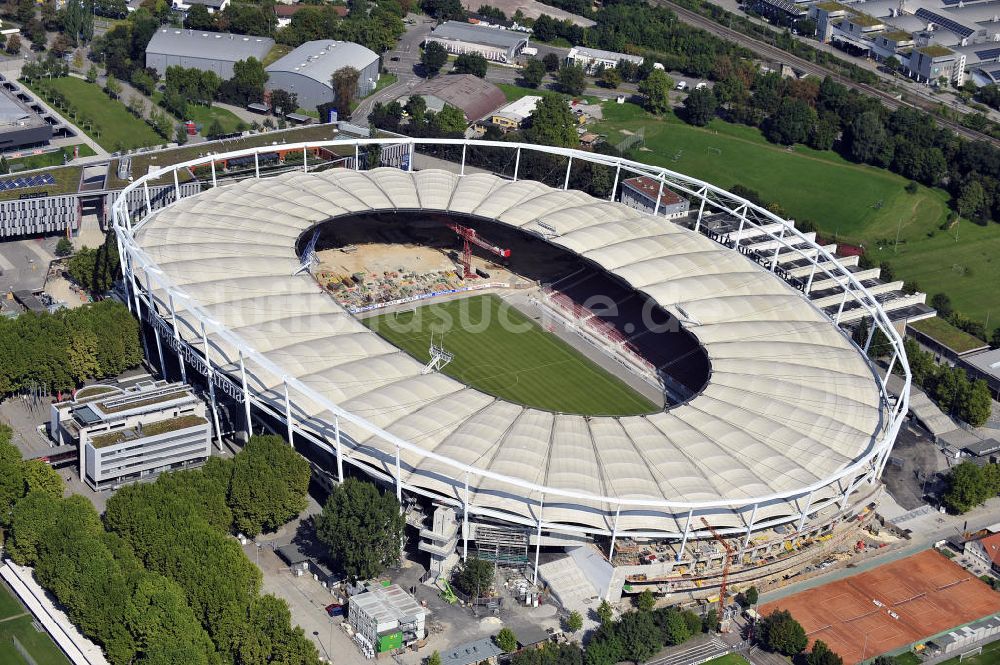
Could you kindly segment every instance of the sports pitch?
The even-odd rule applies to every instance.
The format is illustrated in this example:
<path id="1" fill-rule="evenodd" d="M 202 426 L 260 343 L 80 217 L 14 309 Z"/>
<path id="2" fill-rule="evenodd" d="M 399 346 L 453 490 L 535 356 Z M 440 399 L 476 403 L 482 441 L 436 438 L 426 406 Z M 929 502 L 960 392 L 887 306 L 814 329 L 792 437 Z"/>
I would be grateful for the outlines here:
<path id="1" fill-rule="evenodd" d="M 0 662 L 4 665 L 29 665 L 13 644 L 14 637 L 30 655 L 38 665 L 68 665 L 69 661 L 46 633 L 37 631 L 33 624 L 33 618 L 27 611 L 12 595 L 4 583 L 0 582 Z"/>
<path id="2" fill-rule="evenodd" d="M 918 554 L 766 604 L 760 609 L 763 616 L 780 609 L 788 610 L 803 627 L 810 641 L 822 640 L 849 665 L 908 646 L 937 634 L 1000 611 L 1000 595 L 979 579 L 934 550 L 926 550 Z"/>
<path id="3" fill-rule="evenodd" d="M 548 411 L 579 414 L 624 416 L 656 412 L 657 406 L 493 294 L 428 305 L 412 310 L 366 318 L 362 322 L 391 343 L 422 362 L 430 360 L 429 349 L 433 332 L 435 342 L 455 356 L 442 372 L 474 388 L 508 401 Z"/>

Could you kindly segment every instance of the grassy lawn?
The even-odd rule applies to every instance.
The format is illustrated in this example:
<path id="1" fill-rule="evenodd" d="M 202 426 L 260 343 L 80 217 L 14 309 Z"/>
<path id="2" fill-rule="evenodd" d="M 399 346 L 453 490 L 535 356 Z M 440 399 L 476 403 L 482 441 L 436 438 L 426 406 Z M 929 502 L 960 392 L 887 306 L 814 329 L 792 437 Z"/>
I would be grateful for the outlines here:
<path id="1" fill-rule="evenodd" d="M 14 636 L 38 665 L 66 665 L 70 662 L 46 633 L 37 631 L 33 626 L 31 614 L 0 622 L 0 663 L 7 665 L 28 665 L 13 645 Z M 14 616 L 26 611 L 10 593 L 5 585 L 0 582 L 0 618 Z"/>
<path id="2" fill-rule="evenodd" d="M 705 662 L 703 665 L 747 665 L 748 660 L 739 654 L 731 653 Z"/>
<path id="3" fill-rule="evenodd" d="M 32 82 L 31 89 L 48 101 L 50 97 L 47 93 L 51 88 L 63 94 L 72 106 L 72 110 L 57 109 L 82 129 L 106 150 L 112 151 L 164 144 L 166 140 L 161 137 L 145 122 L 134 117 L 121 102 L 110 99 L 97 85 L 72 77 L 64 77 L 50 80 Z"/>
<path id="4" fill-rule="evenodd" d="M 230 111 L 216 106 L 209 107 L 201 105 L 189 104 L 187 107 L 187 116 L 186 120 L 191 120 L 203 128 L 206 132 L 214 120 L 218 120 L 223 129 L 223 133 L 231 133 L 237 131 L 237 128 L 242 122 L 239 117 L 234 114 Z"/>
<path id="5" fill-rule="evenodd" d="M 68 193 L 76 193 L 79 189 L 79 185 L 83 167 L 77 166 L 67 166 L 49 170 L 48 173 L 57 181 L 53 184 L 9 190 L 0 192 L 0 200 L 15 200 L 26 194 L 43 194 L 52 195 Z M 0 180 L 7 180 L 19 177 L 16 175 L 0 178 Z"/>
<path id="6" fill-rule="evenodd" d="M 540 87 L 536 89 L 503 83 L 496 84 L 505 95 L 508 102 L 517 100 L 525 96 L 536 95 L 551 95 L 563 97 L 568 97 L 561 93 L 550 90 Z"/>
<path id="7" fill-rule="evenodd" d="M 911 651 L 906 652 L 895 656 L 895 661 L 896 665 L 918 665 L 923 661 L 916 654 Z"/>
<path id="8" fill-rule="evenodd" d="M 966 658 L 965 660 L 961 661 L 962 665 L 1000 665 L 1000 640 L 983 646 L 981 655 Z M 958 665 L 959 661 L 959 656 L 945 661 L 940 665 Z"/>
<path id="9" fill-rule="evenodd" d="M 398 76 L 394 74 L 381 74 L 376 85 L 368 96 L 376 93 L 385 88 L 394 84 L 398 81 Z"/>
<path id="10" fill-rule="evenodd" d="M 363 322 L 393 344 L 423 362 L 428 361 L 432 330 L 437 338 L 443 332 L 445 350 L 455 354 L 454 360 L 443 369 L 444 373 L 475 388 L 509 401 L 550 411 L 597 415 L 627 415 L 655 412 L 657 407 L 554 335 L 549 333 L 494 295 L 488 295 L 428 305 L 411 311 L 366 318 Z"/>
<path id="11" fill-rule="evenodd" d="M 268 66 L 289 53 L 294 50 L 292 46 L 281 44 L 275 44 L 264 58 L 262 63 L 264 67 Z"/>
<path id="12" fill-rule="evenodd" d="M 948 323 L 939 317 L 930 318 L 909 324 L 915 329 L 928 335 L 944 344 L 958 353 L 962 353 L 985 346 L 985 342 Z"/>
<path id="13" fill-rule="evenodd" d="M 634 104 L 604 104 L 604 120 L 595 126 L 613 146 L 641 128 L 644 133 L 645 149 L 631 153 L 635 159 L 677 171 L 728 189 L 738 183 L 756 190 L 766 199 L 779 202 L 792 219 L 814 221 L 827 239 L 863 246 L 876 261 L 887 260 L 894 266 L 897 279 L 914 280 L 927 293 L 948 292 L 957 310 L 982 322 L 989 311 L 1000 312 L 1000 292 L 992 286 L 1000 282 L 1000 262 L 992 259 L 1000 254 L 1000 225 L 982 227 L 963 221 L 957 230 L 940 231 L 948 213 L 946 192 L 920 186 L 915 194 L 906 193 L 907 180 L 888 171 L 847 161 L 832 151 L 818 151 L 799 145 L 789 148 L 768 143 L 757 129 L 716 120 L 703 129 L 685 124 L 673 115 L 658 119 Z"/>
<path id="14" fill-rule="evenodd" d="M 12 167 L 16 165 L 22 166 L 20 170 L 28 170 L 63 165 L 63 154 L 72 156 L 74 146 L 68 146 L 57 150 L 19 158 L 9 159 L 8 162 Z M 85 157 L 92 156 L 96 154 L 88 144 L 82 143 L 75 146 L 79 148 L 79 157 Z"/>

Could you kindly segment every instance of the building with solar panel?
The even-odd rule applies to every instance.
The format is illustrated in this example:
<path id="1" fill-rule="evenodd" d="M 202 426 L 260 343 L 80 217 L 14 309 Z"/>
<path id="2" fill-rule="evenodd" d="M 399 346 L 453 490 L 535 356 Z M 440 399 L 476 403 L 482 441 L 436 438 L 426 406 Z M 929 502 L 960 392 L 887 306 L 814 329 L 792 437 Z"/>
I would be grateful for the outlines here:
<path id="1" fill-rule="evenodd" d="M 893 57 L 900 62 L 902 72 L 918 81 L 932 85 L 948 82 L 958 86 L 964 83 L 968 66 L 981 62 L 980 51 L 995 62 L 1000 53 L 990 46 L 1000 38 L 1000 24 L 994 20 L 1000 11 L 999 3 L 994 0 L 966 3 L 953 0 L 937 0 L 899 3 L 895 0 L 875 0 L 865 3 L 824 0 L 810 5 L 809 14 L 817 22 L 817 35 L 820 39 L 854 55 L 868 57 L 881 61 Z"/>
<path id="2" fill-rule="evenodd" d="M 46 144 L 52 138 L 52 126 L 41 117 L 8 92 L 6 88 L 0 88 L 0 152 L 5 152 L 19 148 Z"/>

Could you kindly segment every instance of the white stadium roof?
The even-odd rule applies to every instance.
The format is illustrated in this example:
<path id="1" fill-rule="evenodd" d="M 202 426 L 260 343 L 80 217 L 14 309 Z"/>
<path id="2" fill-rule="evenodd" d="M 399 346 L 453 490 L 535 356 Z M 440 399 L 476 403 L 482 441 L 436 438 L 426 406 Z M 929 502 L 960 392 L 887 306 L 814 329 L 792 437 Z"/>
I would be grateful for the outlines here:
<path id="1" fill-rule="evenodd" d="M 834 476 L 872 449 L 886 424 L 873 371 L 847 337 L 798 291 L 740 254 L 665 220 L 575 191 L 556 190 L 534 181 L 511 181 L 484 174 L 462 176 L 438 170 L 412 172 L 383 168 L 365 172 L 339 170 L 284 175 L 217 187 L 155 213 L 137 232 L 137 241 L 168 278 L 215 319 L 280 368 L 343 407 L 395 435 L 436 454 L 531 483 L 600 496 L 685 502 L 737 500 L 793 491 Z M 309 274 L 297 274 L 296 240 L 316 224 L 361 212 L 423 209 L 472 215 L 540 234 L 543 222 L 548 242 L 578 254 L 612 272 L 682 320 L 705 348 L 712 367 L 707 386 L 688 402 L 651 415 L 619 418 L 556 414 L 504 402 L 439 373 L 421 375 L 422 364 L 364 327 L 321 289 Z M 462 474 L 444 463 L 402 450 L 403 483 L 428 492 L 462 500 Z M 495 479 L 470 477 L 471 504 L 537 520 L 538 495 Z M 609 530 L 615 506 L 551 495 L 544 500 L 544 520 Z M 342 420 L 342 430 L 352 441 L 349 456 L 393 475 L 395 447 Z M 619 530 L 684 531 L 686 509 L 621 511 Z M 250 387 L 283 411 L 282 378 L 249 362 Z M 330 414 L 306 399 L 295 399 L 300 422 L 331 438 Z M 806 510 L 793 499 L 760 504 L 757 521 L 785 517 Z M 234 370 L 239 351 L 215 337 L 212 362 Z M 713 520 L 718 527 L 745 527 L 746 515 L 740 506 Z M 818 489 L 813 503 L 843 494 L 850 477 Z M 182 332 L 193 344 L 201 340 L 192 318 Z M 184 302 L 176 301 L 179 321 L 185 322 Z"/>

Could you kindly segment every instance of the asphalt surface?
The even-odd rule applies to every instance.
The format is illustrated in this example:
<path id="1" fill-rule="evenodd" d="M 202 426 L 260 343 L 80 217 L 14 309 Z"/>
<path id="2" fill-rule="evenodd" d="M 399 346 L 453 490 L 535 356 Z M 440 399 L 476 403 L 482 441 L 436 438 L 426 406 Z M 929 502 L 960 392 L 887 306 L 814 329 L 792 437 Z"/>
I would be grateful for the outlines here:
<path id="1" fill-rule="evenodd" d="M 931 112 L 939 105 L 931 100 L 905 98 L 901 100 L 896 98 L 893 94 L 869 85 L 856 82 L 809 61 L 798 57 L 781 49 L 762 42 L 666 0 L 655 0 L 656 3 L 668 7 L 685 23 L 700 28 L 721 38 L 741 45 L 762 57 L 787 64 L 806 73 L 821 77 L 829 76 L 843 85 L 878 99 L 891 111 L 904 105 Z M 935 120 L 940 126 L 948 128 L 966 139 L 987 142 L 1000 148 L 1000 141 L 983 134 L 967 128 L 956 122 L 935 116 Z"/>

